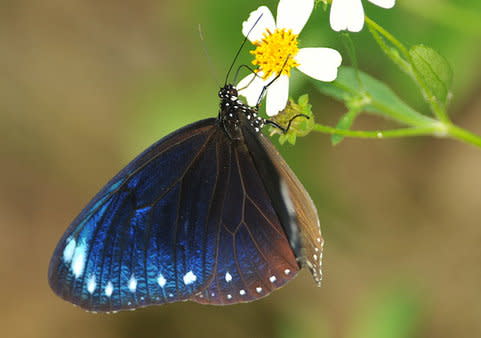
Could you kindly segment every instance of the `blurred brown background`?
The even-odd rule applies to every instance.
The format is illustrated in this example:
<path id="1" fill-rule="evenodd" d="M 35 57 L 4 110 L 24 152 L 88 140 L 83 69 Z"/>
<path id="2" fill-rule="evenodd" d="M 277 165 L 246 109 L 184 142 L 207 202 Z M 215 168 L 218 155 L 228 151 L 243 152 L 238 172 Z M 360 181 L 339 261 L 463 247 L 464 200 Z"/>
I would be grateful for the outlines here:
<path id="1" fill-rule="evenodd" d="M 451 141 L 426 138 L 374 141 L 348 140 L 333 148 L 327 135 L 313 134 L 298 141 L 297 147 L 284 146 L 281 150 L 318 205 L 325 240 L 325 284 L 318 290 L 307 272 L 270 297 L 254 303 L 225 307 L 212 307 L 189 303 L 176 304 L 111 315 L 89 314 L 55 297 L 47 285 L 47 267 L 53 248 L 71 220 L 106 181 L 141 150 L 170 131 L 195 120 L 217 115 L 217 84 L 213 78 L 223 76 L 241 39 L 240 26 L 250 11 L 264 3 L 275 9 L 276 1 L 257 2 L 144 0 L 132 1 L 52 0 L 3 0 L 0 12 L 0 169 L 0 300 L 0 325 L 2 337 L 340 337 L 481 337 L 481 149 Z M 456 123 L 481 134 L 480 3 L 476 0 L 465 1 L 445 0 L 427 1 L 404 0 L 389 12 L 366 4 L 366 11 L 408 44 L 423 42 L 434 47 L 452 62 L 455 72 L 455 87 L 451 113 Z M 388 63 L 365 31 L 354 36 L 362 69 L 389 82 L 398 93 L 416 108 L 427 111 L 409 80 Z M 327 14 L 318 8 L 301 38 L 304 45 L 337 47 L 346 56 L 338 36 L 328 29 Z M 311 91 L 317 120 L 334 124 L 345 108 Z M 211 70 L 196 29 L 202 23 L 214 70 Z M 360 119 L 355 128 L 374 128 L 384 123 L 370 117 Z M 309 89 L 299 80 L 294 96 Z M 250 60 L 246 51 L 243 62 Z"/>

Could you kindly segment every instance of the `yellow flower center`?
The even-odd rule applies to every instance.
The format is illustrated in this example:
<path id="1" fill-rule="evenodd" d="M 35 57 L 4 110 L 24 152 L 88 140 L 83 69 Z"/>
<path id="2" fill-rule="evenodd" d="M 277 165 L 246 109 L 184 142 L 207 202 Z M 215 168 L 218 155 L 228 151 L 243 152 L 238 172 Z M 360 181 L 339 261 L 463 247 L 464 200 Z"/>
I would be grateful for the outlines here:
<path id="1" fill-rule="evenodd" d="M 299 64 L 294 60 L 299 50 L 298 45 L 298 35 L 293 33 L 292 30 L 280 29 L 275 29 L 275 32 L 265 31 L 263 40 L 252 42 L 257 48 L 251 52 L 256 58 L 252 61 L 253 65 L 258 66 L 257 72 L 263 72 L 263 79 L 267 79 L 272 75 L 284 74 L 289 76 L 291 68 L 299 66 Z"/>

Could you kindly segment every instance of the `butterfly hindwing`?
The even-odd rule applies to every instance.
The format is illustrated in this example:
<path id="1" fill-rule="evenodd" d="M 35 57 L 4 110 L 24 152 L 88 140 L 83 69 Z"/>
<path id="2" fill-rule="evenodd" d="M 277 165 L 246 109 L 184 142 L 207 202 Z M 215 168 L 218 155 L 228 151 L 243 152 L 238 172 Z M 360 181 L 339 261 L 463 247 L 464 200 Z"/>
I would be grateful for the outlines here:
<path id="1" fill-rule="evenodd" d="M 270 201 L 278 216 L 281 224 L 299 263 L 309 268 L 316 283 L 320 286 L 322 278 L 322 265 L 323 243 L 317 210 L 305 188 L 268 138 L 256 132 L 246 124 L 243 131 L 245 141 L 257 169 L 262 182 L 270 197 Z"/>
<path id="2" fill-rule="evenodd" d="M 299 242 L 299 247 L 295 251 L 299 262 L 304 266 L 308 267 L 316 283 L 320 286 L 322 279 L 322 265 L 323 247 L 324 241 L 322 237 L 317 210 L 311 198 L 302 184 L 283 158 L 269 140 L 262 135 L 254 140 L 261 144 L 262 148 L 267 154 L 266 158 L 271 162 L 278 174 L 280 187 L 279 192 L 276 196 L 280 196 L 283 201 L 285 210 L 288 210 L 290 214 L 294 215 L 295 227 L 287 231 L 289 239 L 294 248 L 293 240 L 289 235 L 296 237 Z"/>
<path id="3" fill-rule="evenodd" d="M 225 139 L 230 145 L 221 148 L 230 150 L 226 156 L 229 160 L 222 174 L 225 183 L 219 185 L 226 188 L 223 201 L 216 201 L 222 206 L 217 248 L 218 252 L 215 268 L 212 280 L 205 290 L 194 295 L 194 300 L 201 303 L 216 304 L 230 304 L 251 301 L 265 296 L 276 289 L 282 286 L 296 275 L 299 269 L 296 259 L 285 234 L 250 153 L 245 144 L 232 142 Z"/>

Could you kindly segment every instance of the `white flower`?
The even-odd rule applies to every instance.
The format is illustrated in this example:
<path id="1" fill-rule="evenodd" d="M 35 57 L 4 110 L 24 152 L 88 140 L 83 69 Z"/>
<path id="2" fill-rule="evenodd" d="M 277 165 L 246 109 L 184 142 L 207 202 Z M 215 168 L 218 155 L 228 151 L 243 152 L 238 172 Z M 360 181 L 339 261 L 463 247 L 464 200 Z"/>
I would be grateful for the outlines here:
<path id="1" fill-rule="evenodd" d="M 332 4 L 330 14 L 330 23 L 333 30 L 338 31 L 347 30 L 353 32 L 358 32 L 363 29 L 364 21 L 364 12 L 361 0 L 332 0 Z M 388 9 L 394 6 L 396 0 L 367 0 L 370 2 L 378 6 Z"/>
<path id="2" fill-rule="evenodd" d="M 314 6 L 314 0 L 280 0 L 278 5 L 276 22 L 271 12 L 265 5 L 250 13 L 249 17 L 243 24 L 242 32 L 257 48 L 250 52 L 256 57 L 252 63 L 257 66 L 256 74 L 250 74 L 238 83 L 239 94 L 246 97 L 248 105 L 253 106 L 257 104 L 264 87 L 280 74 L 278 78 L 266 88 L 266 111 L 269 116 L 273 116 L 285 108 L 288 100 L 290 70 L 295 67 L 304 73 L 318 80 L 329 82 L 336 79 L 338 68 L 341 64 L 342 58 L 338 51 L 328 48 L 298 48 L 298 36 L 310 16 Z"/>

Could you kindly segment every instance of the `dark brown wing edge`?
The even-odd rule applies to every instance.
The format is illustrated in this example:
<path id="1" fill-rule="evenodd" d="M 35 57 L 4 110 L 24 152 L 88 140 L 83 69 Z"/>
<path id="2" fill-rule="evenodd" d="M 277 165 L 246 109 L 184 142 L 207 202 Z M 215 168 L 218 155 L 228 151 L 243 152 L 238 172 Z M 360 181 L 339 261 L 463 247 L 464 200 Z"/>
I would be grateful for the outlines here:
<path id="1" fill-rule="evenodd" d="M 317 285 L 321 286 L 322 276 L 322 259 L 324 242 L 321 233 L 317 209 L 305 188 L 268 138 L 261 134 L 256 134 L 249 128 L 244 128 L 244 137 L 268 192 L 288 237 L 292 248 L 300 264 L 308 267 Z"/>

